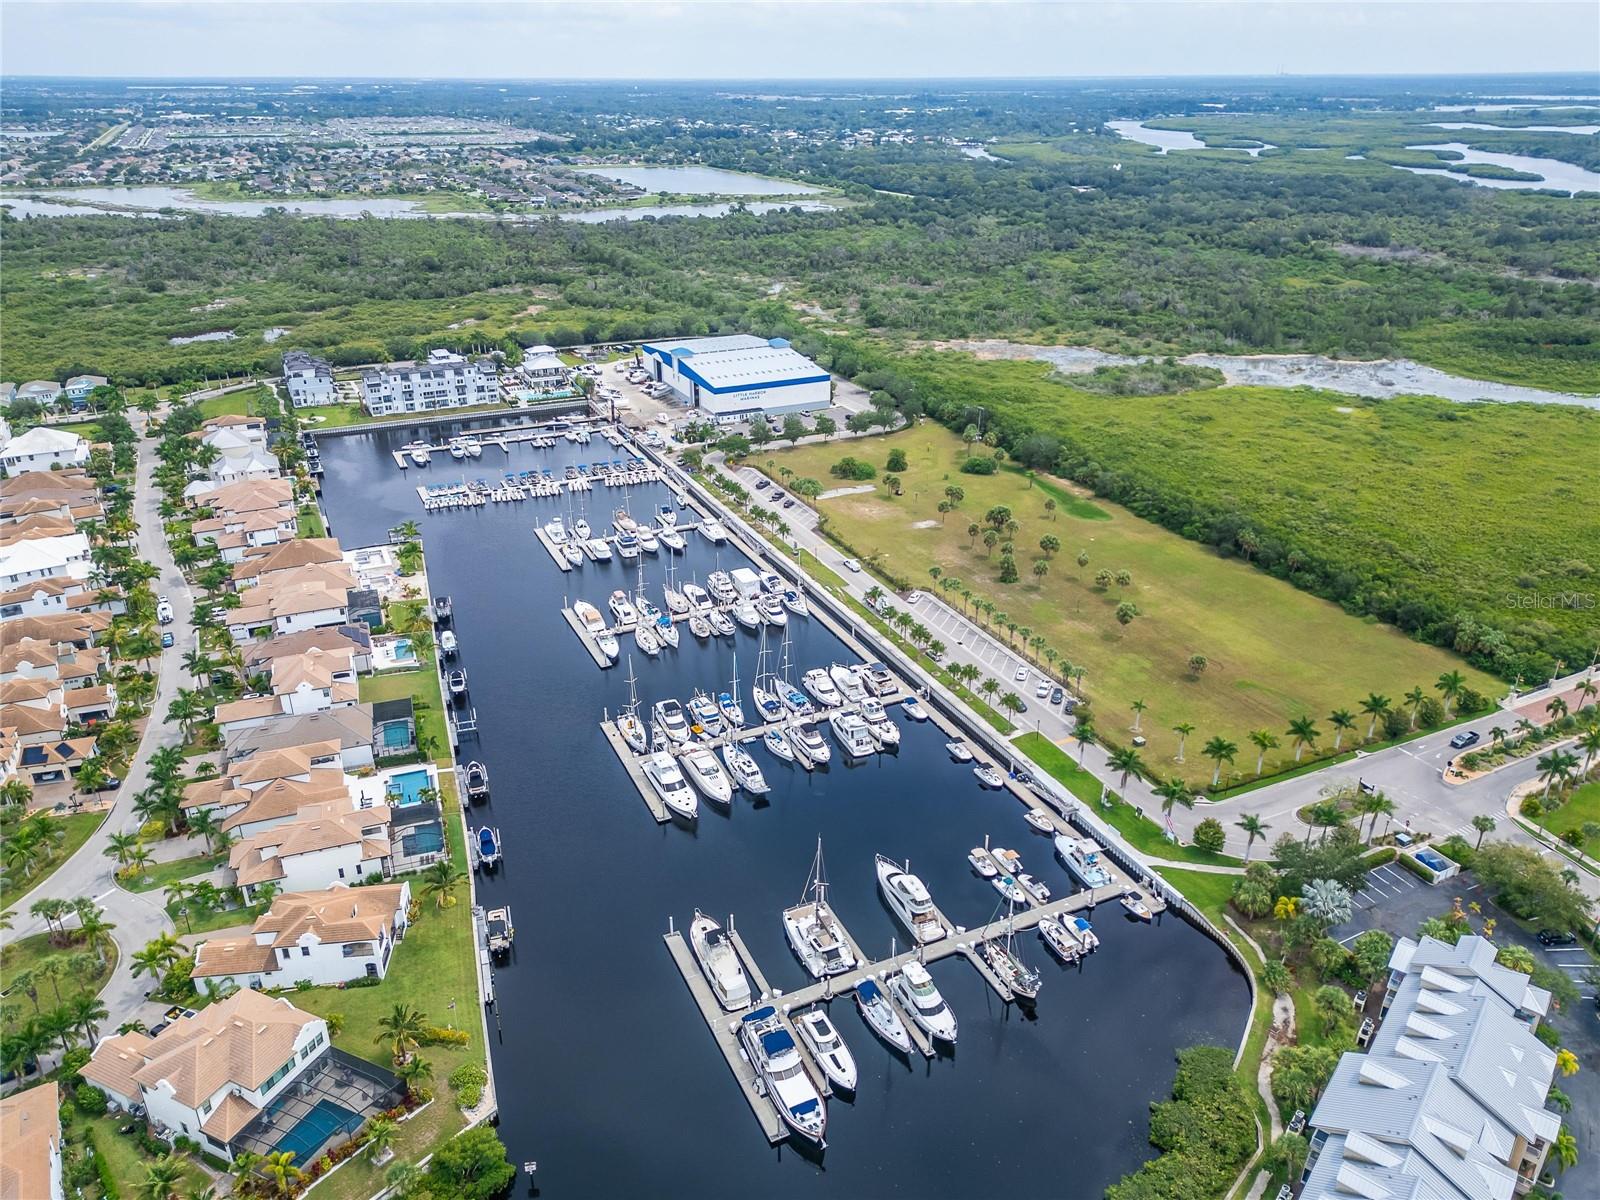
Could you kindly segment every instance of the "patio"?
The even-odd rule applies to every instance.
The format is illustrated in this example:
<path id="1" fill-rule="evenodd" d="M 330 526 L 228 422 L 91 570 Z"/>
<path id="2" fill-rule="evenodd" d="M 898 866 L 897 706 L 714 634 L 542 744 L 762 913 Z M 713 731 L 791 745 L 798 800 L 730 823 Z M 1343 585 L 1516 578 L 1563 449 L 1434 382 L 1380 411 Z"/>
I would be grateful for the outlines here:
<path id="1" fill-rule="evenodd" d="M 398 1104 L 404 1091 L 397 1077 L 383 1068 L 332 1047 L 278 1096 L 229 1144 L 234 1155 L 246 1150 L 263 1155 L 283 1150 L 294 1151 L 294 1165 L 304 1168 L 326 1150 L 347 1141 L 372 1117 Z"/>

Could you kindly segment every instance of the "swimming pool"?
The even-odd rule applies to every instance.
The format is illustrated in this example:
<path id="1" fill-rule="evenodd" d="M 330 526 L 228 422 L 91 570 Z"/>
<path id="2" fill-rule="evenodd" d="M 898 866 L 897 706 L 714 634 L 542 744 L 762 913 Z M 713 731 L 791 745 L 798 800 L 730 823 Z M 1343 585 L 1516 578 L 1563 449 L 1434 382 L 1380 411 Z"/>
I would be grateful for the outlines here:
<path id="1" fill-rule="evenodd" d="M 397 662 L 406 662 L 415 663 L 418 658 L 410 639 L 402 638 L 395 641 L 392 646 L 393 659 Z"/>
<path id="2" fill-rule="evenodd" d="M 314 1153 L 336 1132 L 349 1136 L 361 1127 L 363 1118 L 358 1114 L 330 1100 L 322 1099 L 276 1144 L 275 1151 L 291 1151 L 295 1156 L 292 1162 L 309 1164 Z"/>
<path id="3" fill-rule="evenodd" d="M 387 780 L 386 787 L 391 803 L 397 806 L 404 806 L 419 803 L 422 799 L 422 792 L 432 786 L 429 773 L 423 769 L 416 769 L 393 775 Z"/>
<path id="4" fill-rule="evenodd" d="M 405 857 L 412 858 L 442 851 L 444 847 L 443 830 L 436 824 L 418 826 L 402 836 L 402 849 Z"/>
<path id="5" fill-rule="evenodd" d="M 409 745 L 411 741 L 411 732 L 406 723 L 396 721 L 383 725 L 381 734 L 383 747 L 390 749 Z"/>

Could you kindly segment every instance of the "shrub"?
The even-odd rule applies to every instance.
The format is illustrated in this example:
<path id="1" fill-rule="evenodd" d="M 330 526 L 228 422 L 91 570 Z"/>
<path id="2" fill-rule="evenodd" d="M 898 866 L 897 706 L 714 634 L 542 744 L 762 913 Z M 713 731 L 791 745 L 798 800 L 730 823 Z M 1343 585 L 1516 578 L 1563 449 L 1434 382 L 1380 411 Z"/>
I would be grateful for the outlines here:
<path id="1" fill-rule="evenodd" d="M 487 1082 L 487 1073 L 481 1065 L 469 1062 L 462 1065 L 452 1072 L 448 1081 L 450 1086 L 457 1094 L 457 1104 L 464 1109 L 475 1108 L 481 1099 L 483 1090 Z"/>
<path id="2" fill-rule="evenodd" d="M 421 1045 L 446 1045 L 459 1046 L 469 1044 L 471 1039 L 469 1032 L 451 1027 L 430 1027 L 423 1029 L 420 1039 Z"/>
<path id="3" fill-rule="evenodd" d="M 1543 809 L 1538 796 L 1530 794 L 1524 798 L 1519 807 L 1519 812 L 1523 817 L 1534 820 L 1540 819 L 1543 814 Z"/>
<path id="4" fill-rule="evenodd" d="M 86 1131 L 86 1147 L 93 1152 L 93 1159 L 98 1177 L 98 1183 L 103 1200 L 120 1200 L 120 1191 L 106 1156 L 96 1147 L 94 1131 L 91 1129 Z"/>
<path id="5" fill-rule="evenodd" d="M 858 481 L 872 480 L 878 472 L 872 464 L 847 455 L 830 467 L 830 473 L 837 478 Z"/>
<path id="6" fill-rule="evenodd" d="M 1220 853 L 1225 843 L 1226 833 L 1220 821 L 1212 817 L 1207 817 L 1198 824 L 1193 834 L 1193 844 L 1199 848 L 1214 853 Z"/>
<path id="7" fill-rule="evenodd" d="M 342 986 L 347 989 L 353 988 L 376 987 L 382 982 L 380 978 L 373 976 L 362 976 L 351 980 L 347 981 Z"/>
<path id="8" fill-rule="evenodd" d="M 1105 1200 L 1151 1200 L 1158 1197 L 1195 1197 L 1224 1195 L 1240 1165 L 1255 1152 L 1256 1128 L 1252 1101 L 1232 1069 L 1232 1052 L 1219 1047 L 1197 1046 L 1180 1052 L 1172 1099 L 1152 1105 L 1150 1141 L 1162 1154 L 1109 1187 Z"/>
<path id="9" fill-rule="evenodd" d="M 998 470 L 998 464 L 993 458 L 980 456 L 969 456 L 959 468 L 962 473 L 981 476 L 995 475 Z"/>
<path id="10" fill-rule="evenodd" d="M 902 473 L 908 469 L 908 461 L 904 449 L 896 448 L 889 453 L 885 467 L 886 471 Z"/>
<path id="11" fill-rule="evenodd" d="M 1461 834 L 1453 834 L 1439 845 L 1439 850 L 1448 858 L 1457 863 L 1464 869 L 1470 869 L 1475 857 L 1474 847 Z"/>
<path id="12" fill-rule="evenodd" d="M 1421 879 L 1430 884 L 1435 882 L 1436 877 L 1433 871 L 1409 855 L 1400 855 L 1398 861 L 1400 865 Z"/>
<path id="13" fill-rule="evenodd" d="M 74 1094 L 74 1103 L 79 1112 L 90 1118 L 103 1116 L 107 1110 L 108 1103 L 105 1092 L 96 1086 L 85 1084 L 78 1087 Z"/>

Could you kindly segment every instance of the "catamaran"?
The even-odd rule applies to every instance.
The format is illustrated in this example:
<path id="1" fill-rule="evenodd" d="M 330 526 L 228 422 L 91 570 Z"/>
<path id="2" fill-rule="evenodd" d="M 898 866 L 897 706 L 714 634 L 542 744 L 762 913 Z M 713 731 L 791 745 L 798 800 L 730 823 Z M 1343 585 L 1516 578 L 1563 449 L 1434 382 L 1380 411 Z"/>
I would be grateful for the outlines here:
<path id="1" fill-rule="evenodd" d="M 803 1040 L 833 1088 L 844 1091 L 855 1092 L 859 1073 L 854 1058 L 826 1013 L 821 1008 L 814 1008 L 795 1017 L 795 1024 Z"/>
<path id="2" fill-rule="evenodd" d="M 875 859 L 877 877 L 880 889 L 889 905 L 918 944 L 929 944 L 945 937 L 948 932 L 938 918 L 931 896 L 920 879 L 894 860 L 878 854 Z"/>
<path id="3" fill-rule="evenodd" d="M 751 1003 L 752 993 L 747 973 L 729 934 L 720 924 L 697 909 L 690 927 L 690 946 L 703 973 L 722 1007 L 730 1012 L 746 1008 Z"/>
<path id="4" fill-rule="evenodd" d="M 737 786 L 751 795 L 763 795 L 770 790 L 769 786 L 753 757 L 736 743 L 730 742 L 723 746 L 722 755 L 730 775 Z"/>
<path id="5" fill-rule="evenodd" d="M 647 780 L 662 802 L 670 811 L 686 819 L 692 819 L 698 815 L 698 801 L 672 756 L 662 750 L 652 754 L 644 761 L 643 768 Z"/>
<path id="6" fill-rule="evenodd" d="M 889 989 L 911 1018 L 932 1037 L 954 1044 L 958 1035 L 958 1023 L 953 1013 L 945 1003 L 926 968 L 919 962 L 909 961 L 903 969 L 889 980 Z"/>
<path id="7" fill-rule="evenodd" d="M 750 1062 L 765 1083 L 766 1093 L 784 1122 L 795 1134 L 817 1145 L 823 1145 L 827 1120 L 823 1100 L 805 1068 L 793 1038 L 783 1027 L 774 1008 L 768 1005 L 746 1015 L 740 1022 L 740 1037 Z"/>
<path id="8" fill-rule="evenodd" d="M 841 925 L 827 903 L 827 884 L 822 855 L 822 845 L 819 837 L 813 862 L 800 903 L 783 911 L 782 920 L 791 947 L 813 977 L 819 979 L 849 972 L 858 965 L 856 956 L 845 936 Z"/>
<path id="9" fill-rule="evenodd" d="M 642 754 L 647 751 L 648 742 L 644 724 L 638 714 L 639 705 L 636 686 L 636 677 L 630 656 L 628 663 L 629 702 L 619 715 L 616 724 L 616 728 L 628 746 L 636 753 Z"/>

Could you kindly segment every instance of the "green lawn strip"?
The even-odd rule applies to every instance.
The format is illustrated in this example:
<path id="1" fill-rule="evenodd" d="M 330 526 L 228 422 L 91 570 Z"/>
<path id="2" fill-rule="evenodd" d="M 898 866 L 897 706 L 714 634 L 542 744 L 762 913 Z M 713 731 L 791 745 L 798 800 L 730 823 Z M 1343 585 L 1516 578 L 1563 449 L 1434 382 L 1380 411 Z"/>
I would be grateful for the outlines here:
<path id="1" fill-rule="evenodd" d="M 1039 733 L 1029 733 L 1015 739 L 1013 744 L 1059 781 L 1090 810 L 1113 826 L 1133 846 L 1143 854 L 1165 860 L 1224 866 L 1241 866 L 1241 859 L 1170 841 L 1160 826 L 1111 792 L 1107 793 L 1109 809 L 1100 803 L 1101 782 L 1077 764 L 1064 750 Z M 1231 895 L 1232 879 L 1227 876 L 1218 876 L 1226 882 Z"/>
<path id="2" fill-rule="evenodd" d="M 249 925 L 267 909 L 266 905 L 254 905 L 207 911 L 200 911 L 192 902 L 186 905 L 190 911 L 186 917 L 178 911 L 183 905 L 168 903 L 165 909 L 179 936 L 212 932 L 220 929 Z"/>
<path id="3" fill-rule="evenodd" d="M 27 874 L 13 875 L 9 870 L 0 884 L 0 909 L 8 909 L 44 880 L 84 844 L 105 818 L 106 812 L 82 813 L 49 818 L 60 823 L 65 831 L 63 840 L 46 861 L 42 862 Z"/>
<path id="4" fill-rule="evenodd" d="M 423 896 L 413 879 L 414 894 L 423 904 L 420 916 L 396 950 L 387 976 L 378 987 L 350 989 L 320 988 L 288 993 L 293 1004 L 316 1014 L 342 1013 L 345 1025 L 334 1043 L 345 1051 L 392 1069 L 387 1051 L 376 1043 L 378 1020 L 402 1003 L 425 1013 L 428 1025 L 451 1025 L 467 1032 L 472 1040 L 465 1046 L 425 1046 L 417 1052 L 433 1066 L 434 1104 L 401 1125 L 401 1135 L 394 1147 L 399 1160 L 415 1161 L 466 1124 L 447 1082 L 450 1073 L 466 1062 L 485 1063 L 469 903 L 463 884 L 452 907 L 440 911 L 433 900 Z M 373 1168 L 363 1156 L 345 1166 L 318 1187 L 317 1196 L 364 1200 L 382 1187 L 384 1169 Z M 452 860 L 463 867 L 467 861 L 461 822 L 452 815 L 444 819 Z M 448 795 L 442 805 L 449 813 L 456 807 Z"/>
<path id="5" fill-rule="evenodd" d="M 314 415 L 323 419 L 315 421 L 310 414 L 301 416 L 303 430 L 314 434 L 326 430 L 363 426 L 415 422 L 418 418 L 436 414 L 401 413 L 375 417 L 367 413 L 361 406 L 340 404 L 317 407 Z M 448 410 L 448 415 L 452 418 L 516 411 L 517 406 L 503 403 L 478 405 Z"/>
<path id="6" fill-rule="evenodd" d="M 199 403 L 200 412 L 207 419 L 230 415 L 247 416 L 254 415 L 253 403 L 258 393 L 256 388 L 240 388 L 221 395 L 208 398 Z"/>
<path id="7" fill-rule="evenodd" d="M 130 1135 L 119 1133 L 120 1126 L 129 1122 L 126 1116 L 110 1115 L 94 1118 L 75 1115 L 70 1126 L 63 1132 L 67 1138 L 81 1145 L 87 1131 L 92 1130 L 96 1152 L 103 1156 L 113 1178 L 123 1190 L 123 1196 L 134 1195 L 146 1175 L 146 1166 L 155 1160 L 144 1153 Z M 202 1167 L 189 1159 L 175 1194 L 186 1195 L 197 1194 L 210 1184 L 211 1180 Z"/>
<path id="8" fill-rule="evenodd" d="M 437 678 L 431 670 L 418 670 L 387 672 L 362 677 L 359 682 L 359 698 L 362 703 L 372 703 L 410 697 L 414 705 L 419 745 L 431 736 L 434 746 L 447 747 L 448 743 Z"/>
<path id="9" fill-rule="evenodd" d="M 1558 809 L 1541 817 L 1538 823 L 1557 838 L 1572 830 L 1581 830 L 1584 825 L 1590 823 L 1600 823 L 1600 780 L 1579 786 Z M 1600 838 L 1589 838 L 1579 848 L 1592 857 L 1600 857 Z"/>
<path id="10" fill-rule="evenodd" d="M 189 857 L 163 862 L 153 863 L 136 879 L 122 881 L 121 887 L 133 892 L 145 892 L 164 887 L 176 882 L 206 873 L 226 864 L 228 855 L 224 852 Z"/>
<path id="11" fill-rule="evenodd" d="M 320 512 L 313 506 L 308 506 L 300 509 L 297 515 L 297 528 L 298 536 L 302 538 L 321 538 L 326 536 L 326 527 Z"/>

